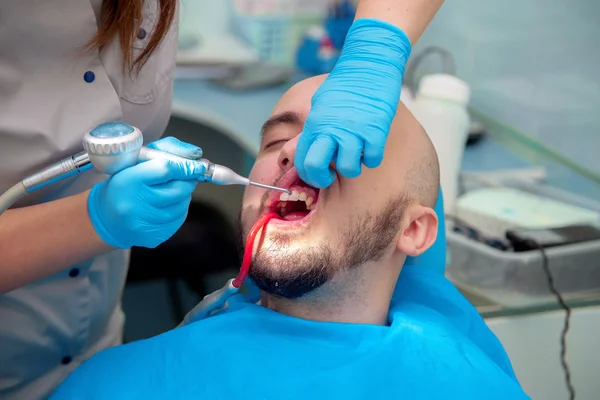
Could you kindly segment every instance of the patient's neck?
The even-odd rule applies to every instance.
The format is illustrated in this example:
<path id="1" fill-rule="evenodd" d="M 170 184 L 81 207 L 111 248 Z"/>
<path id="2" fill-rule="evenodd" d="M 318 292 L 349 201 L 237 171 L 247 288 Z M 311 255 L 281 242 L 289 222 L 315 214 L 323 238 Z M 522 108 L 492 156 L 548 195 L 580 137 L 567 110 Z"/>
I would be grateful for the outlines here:
<path id="1" fill-rule="evenodd" d="M 262 292 L 261 304 L 268 308 L 281 313 L 299 318 L 324 322 L 337 322 L 363 324 L 387 325 L 390 302 L 400 271 L 403 260 L 393 260 L 398 262 L 394 265 L 385 265 L 386 263 L 369 263 L 357 268 L 353 268 L 339 273 L 324 285 L 302 298 L 292 300 L 277 298 L 267 293 Z"/>

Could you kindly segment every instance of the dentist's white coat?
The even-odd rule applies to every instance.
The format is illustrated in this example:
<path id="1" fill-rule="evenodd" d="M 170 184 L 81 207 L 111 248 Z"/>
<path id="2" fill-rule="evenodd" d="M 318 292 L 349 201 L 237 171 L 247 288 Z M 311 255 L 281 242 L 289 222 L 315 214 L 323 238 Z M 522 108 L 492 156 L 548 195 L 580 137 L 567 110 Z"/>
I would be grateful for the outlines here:
<path id="1" fill-rule="evenodd" d="M 104 121 L 121 120 L 138 127 L 144 132 L 145 144 L 162 136 L 170 114 L 178 26 L 176 20 L 159 48 L 149 60 L 137 78 L 133 80 L 122 72 L 121 50 L 117 40 L 99 52 L 85 53 L 79 51 L 96 33 L 102 0 L 61 0 L 55 1 L 20 0 L 0 2 L 0 192 L 4 191 L 27 175 L 53 162 L 80 151 L 82 134 Z M 59 383 L 82 362 L 98 351 L 121 342 L 124 319 L 120 302 L 127 271 L 129 252 L 119 250 L 73 266 L 68 266 L 60 273 L 0 296 L 0 400 L 45 399 Z M 105 177 L 91 170 L 83 175 L 48 188 L 26 198 L 16 206 L 30 205 L 72 195 L 88 189 Z M 158 16 L 156 0 L 145 0 L 143 28 L 148 32 L 146 38 L 136 40 L 136 54 L 145 46 Z M 94 80 L 88 83 L 83 79 L 87 71 L 94 73 Z"/>

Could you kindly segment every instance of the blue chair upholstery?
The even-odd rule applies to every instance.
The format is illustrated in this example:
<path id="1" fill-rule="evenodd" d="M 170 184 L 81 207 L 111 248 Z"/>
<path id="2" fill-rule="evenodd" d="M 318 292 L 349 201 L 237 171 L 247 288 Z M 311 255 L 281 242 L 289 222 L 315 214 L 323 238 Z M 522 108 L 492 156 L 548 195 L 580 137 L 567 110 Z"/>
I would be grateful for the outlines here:
<path id="1" fill-rule="evenodd" d="M 443 200 L 441 190 L 435 209 L 439 222 L 437 239 L 430 249 L 418 257 L 408 257 L 405 262 L 405 265 L 418 265 L 424 268 L 432 270 L 444 275 L 446 264 L 446 247 L 445 222 Z"/>

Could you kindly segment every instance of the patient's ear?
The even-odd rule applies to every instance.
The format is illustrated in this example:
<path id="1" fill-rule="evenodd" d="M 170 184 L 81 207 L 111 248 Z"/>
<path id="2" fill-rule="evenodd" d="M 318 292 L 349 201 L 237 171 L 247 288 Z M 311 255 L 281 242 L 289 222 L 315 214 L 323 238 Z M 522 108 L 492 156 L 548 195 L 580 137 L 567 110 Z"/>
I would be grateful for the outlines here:
<path id="1" fill-rule="evenodd" d="M 403 222 L 403 229 L 398 236 L 396 246 L 397 250 L 409 256 L 418 256 L 431 247 L 437 238 L 438 220 L 436 213 L 433 209 L 419 205 L 410 205 L 405 211 Z"/>

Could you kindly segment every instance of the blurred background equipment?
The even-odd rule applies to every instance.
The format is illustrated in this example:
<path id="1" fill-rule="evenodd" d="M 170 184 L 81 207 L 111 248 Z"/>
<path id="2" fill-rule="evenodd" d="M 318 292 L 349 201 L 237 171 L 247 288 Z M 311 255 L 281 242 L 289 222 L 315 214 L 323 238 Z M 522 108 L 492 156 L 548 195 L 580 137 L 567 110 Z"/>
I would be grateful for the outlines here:
<path id="1" fill-rule="evenodd" d="M 465 82 L 452 75 L 444 74 L 431 74 L 422 78 L 415 99 L 409 108 L 428 134 L 437 152 L 440 168 L 440 178 L 444 200 L 444 209 L 447 214 L 452 214 L 458 194 L 458 183 L 463 154 L 468 139 L 470 120 L 467 110 L 470 94 L 470 88 Z"/>
<path id="2" fill-rule="evenodd" d="M 484 184 L 480 181 L 469 182 L 466 192 L 458 200 L 455 214 L 447 217 L 453 220 L 453 228 L 448 234 L 449 257 L 447 271 L 447 277 L 460 287 L 486 297 L 498 304 L 514 309 L 544 306 L 557 297 L 547 283 L 548 277 L 553 280 L 560 295 L 570 301 L 585 299 L 600 291 L 600 202 L 579 198 L 569 193 L 543 184 L 523 184 L 514 179 L 510 182 L 488 179 Z M 543 262 L 548 262 L 548 269 L 543 268 Z"/>
<path id="3" fill-rule="evenodd" d="M 327 9 L 327 2 L 315 0 L 281 0 L 277 1 L 243 0 L 233 0 L 231 9 L 232 25 L 233 31 L 256 52 L 261 62 L 292 68 L 295 60 L 295 51 L 303 34 L 310 26 L 321 23 L 323 16 Z"/>
<path id="4" fill-rule="evenodd" d="M 508 187 L 494 187 L 469 191 L 459 198 L 455 213 L 457 218 L 475 227 L 481 232 L 489 236 L 503 237 L 507 231 L 517 228 L 536 229 L 550 229 L 556 227 L 573 226 L 581 224 L 590 225 L 600 225 L 600 213 L 553 199 L 546 196 L 542 196 L 517 189 Z"/>

